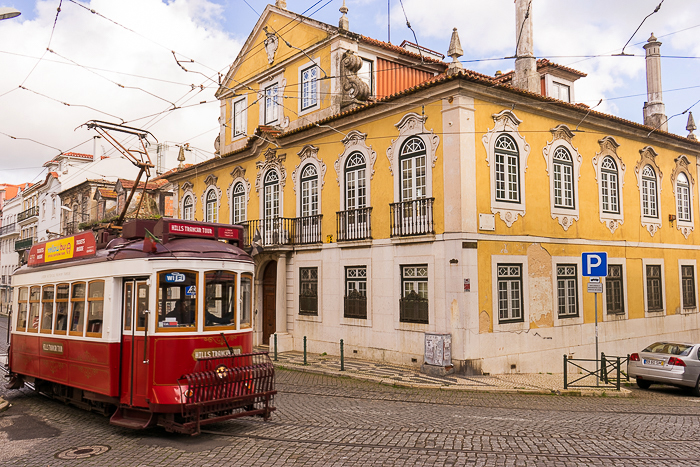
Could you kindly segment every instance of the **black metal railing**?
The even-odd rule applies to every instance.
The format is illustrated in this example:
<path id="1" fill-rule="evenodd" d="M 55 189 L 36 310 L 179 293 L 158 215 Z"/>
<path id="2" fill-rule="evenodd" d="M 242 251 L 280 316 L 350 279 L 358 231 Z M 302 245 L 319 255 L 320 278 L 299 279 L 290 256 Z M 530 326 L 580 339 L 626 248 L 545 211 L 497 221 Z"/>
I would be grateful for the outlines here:
<path id="1" fill-rule="evenodd" d="M 28 238 L 27 238 L 15 241 L 15 251 L 20 251 L 28 249 L 35 243 L 35 239 L 30 237 Z"/>
<path id="2" fill-rule="evenodd" d="M 429 324 L 429 302 L 427 298 L 422 298 L 416 292 L 411 292 L 406 296 L 401 298 L 399 303 L 400 307 L 400 322 L 424 324 Z"/>
<path id="3" fill-rule="evenodd" d="M 622 366 L 627 361 L 628 357 L 606 356 L 602 352 L 600 360 L 592 359 L 573 359 L 564 354 L 563 358 L 564 362 L 563 367 L 564 389 L 575 388 L 607 388 L 620 390 L 622 378 L 626 377 L 629 382 L 629 376 L 623 371 Z"/>
<path id="4" fill-rule="evenodd" d="M 318 297 L 317 292 L 309 289 L 302 291 L 299 297 L 299 314 L 304 315 L 311 315 L 313 316 L 318 315 Z"/>
<path id="5" fill-rule="evenodd" d="M 620 382 L 620 377 L 625 378 L 629 383 L 630 377 L 626 370 L 626 366 L 629 360 L 629 354 L 625 357 L 605 355 L 605 354 L 601 352 L 601 363 L 600 367 L 601 371 L 601 380 L 605 381 L 606 384 L 616 384 L 619 390 Z"/>
<path id="6" fill-rule="evenodd" d="M 429 234 L 434 234 L 434 225 L 433 210 L 434 198 L 422 198 L 424 199 L 413 200 L 390 204 L 391 237 L 411 236 Z"/>
<path id="7" fill-rule="evenodd" d="M 301 245 L 305 244 L 322 243 L 322 232 L 321 227 L 322 215 L 315 215 L 313 216 L 294 218 L 281 218 L 261 219 L 245 221 L 241 223 L 244 227 L 244 247 L 251 247 L 255 241 L 261 246 Z"/>
<path id="8" fill-rule="evenodd" d="M 368 239 L 372 239 L 371 228 L 371 207 L 365 207 L 365 208 L 342 211 L 337 212 L 337 241 L 350 241 Z"/>
<path id="9" fill-rule="evenodd" d="M 12 223 L 2 227 L 0 227 L 0 236 L 6 235 L 14 233 L 18 231 L 18 227 L 16 223 Z"/>
<path id="10" fill-rule="evenodd" d="M 344 318 L 361 319 L 367 319 L 367 298 L 365 294 L 363 294 L 356 290 L 352 290 L 348 295 L 344 297 Z"/>
<path id="11" fill-rule="evenodd" d="M 33 207 L 25 210 L 18 214 L 17 221 L 20 222 L 27 219 L 38 215 L 39 209 L 37 205 Z"/>

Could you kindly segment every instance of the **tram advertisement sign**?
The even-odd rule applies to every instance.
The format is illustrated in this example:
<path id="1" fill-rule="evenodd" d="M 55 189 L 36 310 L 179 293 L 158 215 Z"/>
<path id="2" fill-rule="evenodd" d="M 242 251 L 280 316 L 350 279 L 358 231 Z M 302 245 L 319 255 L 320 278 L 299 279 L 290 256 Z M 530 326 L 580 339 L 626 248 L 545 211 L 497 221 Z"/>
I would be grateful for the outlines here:
<path id="1" fill-rule="evenodd" d="M 92 232 L 86 232 L 74 236 L 62 238 L 48 242 L 38 244 L 33 246 L 30 251 L 28 263 L 29 266 L 36 266 L 56 261 L 90 256 L 96 254 L 96 245 L 94 236 Z"/>
<path id="2" fill-rule="evenodd" d="M 174 234 L 182 234 L 190 236 L 215 237 L 214 228 L 209 226 L 191 224 L 183 223 L 169 222 L 168 227 L 168 232 Z"/>

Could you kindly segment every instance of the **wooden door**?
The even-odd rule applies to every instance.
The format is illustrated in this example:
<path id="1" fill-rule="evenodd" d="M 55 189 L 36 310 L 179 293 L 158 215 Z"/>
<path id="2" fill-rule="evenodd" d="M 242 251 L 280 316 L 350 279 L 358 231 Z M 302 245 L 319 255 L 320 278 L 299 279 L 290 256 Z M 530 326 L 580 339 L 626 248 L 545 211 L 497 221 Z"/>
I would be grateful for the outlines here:
<path id="1" fill-rule="evenodd" d="M 270 345 L 269 339 L 271 334 L 275 333 L 276 329 L 276 287 L 277 265 L 275 261 L 270 261 L 266 267 L 263 276 L 263 321 L 262 323 L 263 337 L 262 341 L 264 345 Z"/>

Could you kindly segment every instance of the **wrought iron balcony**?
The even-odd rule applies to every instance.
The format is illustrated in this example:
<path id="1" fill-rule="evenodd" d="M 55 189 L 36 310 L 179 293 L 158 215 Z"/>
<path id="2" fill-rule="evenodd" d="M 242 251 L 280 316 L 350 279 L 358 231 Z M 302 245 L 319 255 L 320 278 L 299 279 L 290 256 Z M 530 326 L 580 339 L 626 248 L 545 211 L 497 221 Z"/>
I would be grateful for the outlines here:
<path id="1" fill-rule="evenodd" d="M 25 210 L 20 213 L 17 218 L 17 222 L 21 222 L 30 218 L 38 216 L 39 209 L 38 205 L 33 207 Z"/>
<path id="2" fill-rule="evenodd" d="M 404 297 L 400 299 L 400 322 L 424 324 L 429 324 L 429 302 L 427 298 L 423 298 L 415 292 L 412 291 Z"/>
<path id="3" fill-rule="evenodd" d="M 2 227 L 0 227 L 0 237 L 17 233 L 19 232 L 19 229 L 16 223 L 12 223 Z"/>
<path id="4" fill-rule="evenodd" d="M 371 230 L 371 207 L 337 212 L 337 241 L 352 241 L 368 239 L 372 239 Z"/>
<path id="5" fill-rule="evenodd" d="M 28 238 L 27 238 L 15 241 L 15 251 L 21 251 L 29 249 L 35 243 L 35 239 L 30 237 Z"/>
<path id="6" fill-rule="evenodd" d="M 434 198 L 422 198 L 424 199 L 413 200 L 390 204 L 391 237 L 397 237 L 412 236 L 430 234 L 434 234 L 434 225 L 433 210 Z"/>
<path id="7" fill-rule="evenodd" d="M 322 214 L 313 216 L 294 218 L 280 218 L 262 219 L 245 221 L 241 223 L 244 227 L 244 247 L 251 247 L 256 240 L 259 245 L 270 247 L 288 245 L 298 245 L 320 243 L 322 242 L 322 235 L 321 226 Z M 259 240 L 256 239 L 256 234 L 260 236 Z"/>

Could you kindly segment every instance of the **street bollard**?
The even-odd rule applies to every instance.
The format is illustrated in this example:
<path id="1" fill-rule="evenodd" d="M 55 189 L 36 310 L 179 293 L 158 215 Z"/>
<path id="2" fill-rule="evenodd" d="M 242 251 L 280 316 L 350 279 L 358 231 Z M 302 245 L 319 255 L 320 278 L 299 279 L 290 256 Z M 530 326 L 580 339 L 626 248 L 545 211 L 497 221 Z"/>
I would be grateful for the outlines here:
<path id="1" fill-rule="evenodd" d="M 620 391 L 621 379 L 621 374 L 620 376 L 621 368 L 621 360 L 619 356 L 617 358 L 617 382 L 616 387 L 617 391 Z"/>
<path id="2" fill-rule="evenodd" d="M 344 342 L 342 338 L 340 341 L 340 360 L 341 364 L 340 371 L 345 371 L 344 364 Z"/>
<path id="3" fill-rule="evenodd" d="M 303 349 L 304 365 L 307 365 L 307 338 L 308 337 L 304 336 L 303 341 Z"/>
<path id="4" fill-rule="evenodd" d="M 607 364 L 607 363 L 605 355 L 602 351 L 601 354 L 600 359 L 601 363 L 600 374 L 600 380 L 604 381 L 606 385 L 607 383 L 608 385 Z"/>
<path id="5" fill-rule="evenodd" d="M 278 352 L 277 339 L 277 335 L 275 332 L 274 337 L 274 361 L 278 361 Z"/>
<path id="6" fill-rule="evenodd" d="M 564 361 L 563 369 L 564 389 L 567 389 L 568 387 L 567 374 L 567 356 L 566 353 L 563 357 Z"/>

